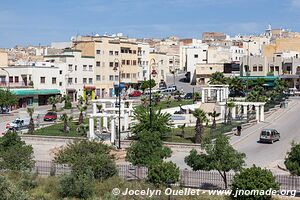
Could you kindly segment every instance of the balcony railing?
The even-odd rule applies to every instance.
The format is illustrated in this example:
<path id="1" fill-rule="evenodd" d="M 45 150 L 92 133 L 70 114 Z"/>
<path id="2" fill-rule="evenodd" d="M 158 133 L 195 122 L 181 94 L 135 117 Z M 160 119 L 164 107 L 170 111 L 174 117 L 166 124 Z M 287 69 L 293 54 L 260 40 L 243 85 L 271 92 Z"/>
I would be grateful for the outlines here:
<path id="1" fill-rule="evenodd" d="M 6 81 L 1 81 L 0 83 L 0 87 L 3 87 L 1 88 L 6 87 L 14 88 L 17 87 L 33 87 L 31 84 L 30 86 L 28 82 L 16 82 L 18 83 L 14 82 L 10 82 L 10 83 Z"/>

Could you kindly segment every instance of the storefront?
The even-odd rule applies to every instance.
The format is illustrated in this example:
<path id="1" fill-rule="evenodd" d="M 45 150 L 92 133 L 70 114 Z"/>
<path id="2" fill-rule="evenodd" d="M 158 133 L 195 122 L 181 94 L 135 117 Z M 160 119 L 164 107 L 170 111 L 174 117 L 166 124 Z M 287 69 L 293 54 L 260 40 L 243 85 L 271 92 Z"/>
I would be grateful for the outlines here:
<path id="1" fill-rule="evenodd" d="M 96 88 L 95 86 L 91 86 L 85 85 L 84 87 L 83 96 L 84 100 L 94 100 L 95 98 L 95 92 Z"/>

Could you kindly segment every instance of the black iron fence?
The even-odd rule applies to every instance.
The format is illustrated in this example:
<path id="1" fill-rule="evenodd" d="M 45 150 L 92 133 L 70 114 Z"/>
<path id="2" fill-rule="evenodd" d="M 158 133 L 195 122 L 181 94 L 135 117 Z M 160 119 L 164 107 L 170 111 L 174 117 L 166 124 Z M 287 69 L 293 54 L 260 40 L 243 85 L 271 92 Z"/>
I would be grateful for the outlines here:
<path id="1" fill-rule="evenodd" d="M 225 185 L 223 179 L 217 171 L 204 171 L 180 170 L 180 181 L 175 185 L 179 185 L 183 187 L 187 187 L 205 189 L 225 189 Z M 71 172 L 71 168 L 66 165 L 56 164 L 50 161 L 36 161 L 35 167 L 33 172 L 37 172 L 42 175 L 60 175 Z M 118 171 L 118 175 L 123 178 L 130 181 L 133 180 L 141 180 L 146 178 L 149 170 L 145 167 L 141 167 L 129 165 L 117 165 Z M 300 191 L 300 176 L 295 176 L 274 174 L 277 181 L 280 185 L 280 190 L 293 190 Z M 230 172 L 225 175 L 227 175 L 227 181 L 229 186 L 231 185 L 235 172 Z"/>

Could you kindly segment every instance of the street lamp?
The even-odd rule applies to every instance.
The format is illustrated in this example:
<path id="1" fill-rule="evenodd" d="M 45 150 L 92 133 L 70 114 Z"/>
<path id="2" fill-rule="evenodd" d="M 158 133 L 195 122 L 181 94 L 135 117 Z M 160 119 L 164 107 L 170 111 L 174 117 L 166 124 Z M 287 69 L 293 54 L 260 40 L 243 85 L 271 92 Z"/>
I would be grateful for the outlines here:
<path id="1" fill-rule="evenodd" d="M 8 71 L 6 69 L 2 68 L 0 69 L 4 71 L 8 74 L 8 90 L 10 90 L 10 83 L 9 79 L 10 75 Z"/>
<path id="2" fill-rule="evenodd" d="M 119 104 L 119 108 L 118 125 L 118 149 L 121 149 L 121 120 L 120 122 L 121 118 L 121 92 L 120 87 L 121 89 L 120 85 L 121 81 L 121 62 L 120 64 L 119 59 L 115 58 L 114 63 L 115 64 L 115 60 L 116 62 L 117 60 L 118 66 L 115 65 L 115 66 L 113 69 L 115 72 L 118 71 L 118 90 Z"/>
<path id="3" fill-rule="evenodd" d="M 152 128 L 152 112 L 151 97 L 152 93 L 151 86 L 152 78 L 151 80 L 152 75 L 154 78 L 157 74 L 156 70 L 154 69 L 153 68 L 151 72 L 151 67 L 152 65 L 155 66 L 157 64 L 154 58 L 153 57 L 150 61 L 149 70 L 149 89 L 150 87 L 149 94 L 149 111 L 150 127 L 150 131 Z M 153 64 L 151 64 L 152 59 L 154 61 Z"/>

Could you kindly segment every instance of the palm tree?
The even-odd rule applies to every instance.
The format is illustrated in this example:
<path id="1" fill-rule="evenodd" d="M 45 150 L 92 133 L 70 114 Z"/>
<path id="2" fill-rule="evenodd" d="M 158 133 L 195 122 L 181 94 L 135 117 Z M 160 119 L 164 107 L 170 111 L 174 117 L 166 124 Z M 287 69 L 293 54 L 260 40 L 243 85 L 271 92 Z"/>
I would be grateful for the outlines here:
<path id="1" fill-rule="evenodd" d="M 148 103 L 148 98 L 144 97 L 141 98 L 142 104 L 144 107 L 147 107 Z"/>
<path id="2" fill-rule="evenodd" d="M 72 119 L 72 117 L 70 117 L 65 113 L 59 118 L 64 122 L 64 126 L 63 130 L 65 133 L 69 132 L 70 129 L 68 124 Z"/>
<path id="3" fill-rule="evenodd" d="M 155 104 L 156 105 L 158 105 L 160 101 L 160 94 L 157 93 L 156 92 L 153 96 Z"/>
<path id="4" fill-rule="evenodd" d="M 181 137 L 184 138 L 185 136 L 185 131 L 186 123 L 182 124 L 184 125 L 179 125 L 178 128 L 181 129 Z"/>
<path id="5" fill-rule="evenodd" d="M 204 124 L 207 120 L 207 117 L 205 112 L 202 109 L 198 108 L 196 109 L 192 112 L 193 116 L 198 120 L 196 120 L 195 133 L 196 131 L 195 136 L 195 143 L 200 143 L 202 141 L 203 127 L 203 122 Z"/>
<path id="6" fill-rule="evenodd" d="M 230 78 L 229 81 L 229 88 L 231 91 L 238 92 L 236 91 L 244 92 L 245 88 L 243 80 L 237 77 L 232 77 L 234 78 Z"/>
<path id="7" fill-rule="evenodd" d="M 211 127 L 214 129 L 215 127 L 216 129 L 216 118 L 220 116 L 220 113 L 218 113 L 214 110 L 213 112 L 209 112 L 208 115 L 213 118 L 213 122 Z"/>
<path id="8" fill-rule="evenodd" d="M 52 106 L 52 111 L 56 111 L 57 109 L 56 105 L 59 101 L 59 98 L 55 96 L 51 96 L 50 98 L 49 96 L 48 103 L 49 104 L 53 105 Z"/>
<path id="9" fill-rule="evenodd" d="M 71 109 L 72 107 L 71 99 L 70 96 L 66 95 L 64 95 L 62 99 L 64 102 L 64 108 L 67 109 Z"/>
<path id="10" fill-rule="evenodd" d="M 100 113 L 102 112 L 102 108 L 103 108 L 102 104 L 97 104 L 96 106 L 98 110 L 99 114 Z"/>
<path id="11" fill-rule="evenodd" d="M 77 130 L 78 134 L 79 132 L 81 136 L 86 136 L 87 134 L 87 132 L 89 128 L 87 124 L 80 124 L 77 128 L 76 132 Z"/>
<path id="12" fill-rule="evenodd" d="M 83 105 L 84 102 L 84 98 L 81 96 L 79 96 L 78 100 L 78 104 Z"/>
<path id="13" fill-rule="evenodd" d="M 209 84 L 225 84 L 227 83 L 227 79 L 222 72 L 216 72 L 212 74 L 209 81 Z"/>
<path id="14" fill-rule="evenodd" d="M 27 113 L 29 114 L 30 118 L 30 122 L 28 128 L 28 134 L 33 134 L 34 130 L 34 120 L 33 119 L 34 107 L 30 108 L 27 108 Z"/>
<path id="15" fill-rule="evenodd" d="M 228 116 L 227 119 L 228 117 L 227 123 L 229 123 L 230 125 L 232 118 L 232 110 L 235 106 L 234 102 L 230 101 L 231 102 L 228 102 L 226 106 L 227 106 L 228 110 Z"/>
<path id="16" fill-rule="evenodd" d="M 196 101 L 198 101 L 200 99 L 201 95 L 199 92 L 195 92 L 193 96 L 193 100 Z"/>
<path id="17" fill-rule="evenodd" d="M 85 105 L 79 105 L 81 104 L 77 105 L 77 107 L 80 113 L 79 116 L 78 124 L 80 124 L 78 125 L 82 124 L 84 119 L 83 112 L 87 110 L 87 106 Z"/>
<path id="18" fill-rule="evenodd" d="M 172 99 L 171 95 L 168 95 L 166 98 L 167 107 L 170 107 L 171 101 L 171 97 Z"/>

